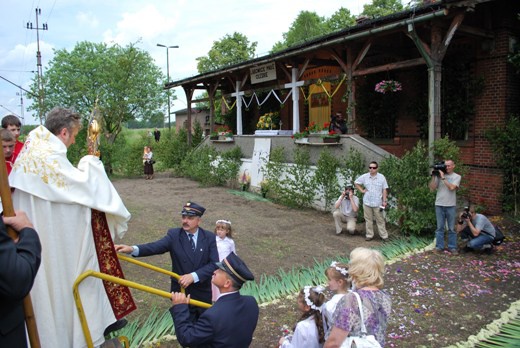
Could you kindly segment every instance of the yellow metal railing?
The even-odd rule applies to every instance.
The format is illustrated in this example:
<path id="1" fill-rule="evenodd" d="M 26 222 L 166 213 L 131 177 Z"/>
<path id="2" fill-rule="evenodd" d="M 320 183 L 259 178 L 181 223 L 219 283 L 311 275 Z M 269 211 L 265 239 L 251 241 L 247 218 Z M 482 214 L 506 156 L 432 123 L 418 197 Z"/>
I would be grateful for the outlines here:
<path id="1" fill-rule="evenodd" d="M 74 283 L 73 288 L 73 293 L 78 313 L 88 348 L 94 348 L 91 335 L 86 318 L 79 292 L 79 284 L 88 277 L 93 277 L 139 290 L 154 294 L 169 299 L 171 298 L 171 293 L 124 279 L 123 279 L 100 272 L 90 270 L 81 274 Z M 134 259 L 134 258 L 118 254 L 119 259 L 123 260 L 154 271 L 168 275 L 177 280 L 181 277 L 178 274 Z M 211 308 L 211 304 L 191 299 L 188 304 L 204 308 Z M 120 337 L 119 340 L 126 345 L 127 348 L 129 347 L 128 339 L 125 337 Z M 184 292 L 185 291 L 182 287 L 180 291 Z"/>

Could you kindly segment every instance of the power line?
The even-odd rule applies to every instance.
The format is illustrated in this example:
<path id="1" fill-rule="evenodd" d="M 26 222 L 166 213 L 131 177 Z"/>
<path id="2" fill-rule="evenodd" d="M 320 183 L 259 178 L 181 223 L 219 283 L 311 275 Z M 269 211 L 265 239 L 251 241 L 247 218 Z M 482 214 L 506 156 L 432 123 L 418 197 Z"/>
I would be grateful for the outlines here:
<path id="1" fill-rule="evenodd" d="M 19 118 L 21 118 L 20 116 L 11 110 L 4 106 L 0 104 L 0 108 L 1 107 L 6 110 L 10 112 L 12 114 Z"/>
<path id="2" fill-rule="evenodd" d="M 2 76 L 0 76 L 0 78 L 15 86 L 20 89 L 29 94 L 33 97 L 37 98 L 38 96 L 31 92 L 27 90 L 13 82 Z"/>

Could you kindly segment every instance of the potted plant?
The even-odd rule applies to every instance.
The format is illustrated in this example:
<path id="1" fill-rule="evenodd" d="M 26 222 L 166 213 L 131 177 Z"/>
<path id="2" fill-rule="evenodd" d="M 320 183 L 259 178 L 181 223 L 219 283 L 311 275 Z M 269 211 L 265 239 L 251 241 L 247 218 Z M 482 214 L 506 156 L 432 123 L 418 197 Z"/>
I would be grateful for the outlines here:
<path id="1" fill-rule="evenodd" d="M 303 132 L 299 132 L 295 133 L 290 137 L 296 140 L 294 141 L 297 143 L 307 143 L 308 141 L 309 132 L 308 132 L 306 128 Z"/>
<path id="2" fill-rule="evenodd" d="M 383 80 L 376 84 L 375 89 L 376 92 L 384 94 L 392 92 L 397 92 L 402 90 L 402 86 L 400 82 L 393 80 Z"/>
<path id="3" fill-rule="evenodd" d="M 233 134 L 231 130 L 230 130 L 228 126 L 224 125 L 223 126 L 219 126 L 217 129 L 217 133 L 219 137 L 219 140 L 230 140 L 229 138 L 230 136 L 232 140 Z"/>
<path id="4" fill-rule="evenodd" d="M 214 141 L 219 139 L 219 136 L 217 131 L 213 131 L 215 132 L 211 132 L 210 135 L 210 140 L 213 140 Z"/>
<path id="5" fill-rule="evenodd" d="M 307 128 L 309 133 L 312 134 L 327 134 L 329 130 L 329 127 L 330 123 L 326 122 L 322 125 L 324 126 L 319 125 L 314 122 L 311 122 Z"/>
<path id="6" fill-rule="evenodd" d="M 260 191 L 263 198 L 266 198 L 267 193 L 269 190 L 269 182 L 266 180 L 262 180 L 260 183 Z"/>
<path id="7" fill-rule="evenodd" d="M 323 142 L 324 143 L 338 143 L 340 139 L 340 135 L 334 131 L 332 130 L 326 134 L 322 136 Z"/>
<path id="8" fill-rule="evenodd" d="M 233 135 L 232 131 L 228 131 L 225 135 L 225 140 L 229 140 L 227 141 L 233 140 Z"/>

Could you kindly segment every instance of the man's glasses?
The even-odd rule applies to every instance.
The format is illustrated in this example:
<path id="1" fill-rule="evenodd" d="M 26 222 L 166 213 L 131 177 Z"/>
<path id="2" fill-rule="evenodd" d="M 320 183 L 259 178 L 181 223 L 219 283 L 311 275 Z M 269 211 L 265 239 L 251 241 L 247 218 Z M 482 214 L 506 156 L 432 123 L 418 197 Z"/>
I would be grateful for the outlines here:
<path id="1" fill-rule="evenodd" d="M 377 169 L 379 167 L 369 167 L 369 169 Z"/>

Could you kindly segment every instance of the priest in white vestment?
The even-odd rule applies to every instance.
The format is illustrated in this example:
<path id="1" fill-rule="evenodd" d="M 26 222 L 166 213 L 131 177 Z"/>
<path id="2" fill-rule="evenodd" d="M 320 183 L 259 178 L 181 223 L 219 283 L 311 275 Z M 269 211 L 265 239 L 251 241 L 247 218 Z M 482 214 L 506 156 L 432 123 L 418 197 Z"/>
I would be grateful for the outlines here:
<path id="1" fill-rule="evenodd" d="M 49 112 L 45 125 L 31 131 L 9 177 L 11 187 L 15 189 L 13 195 L 14 208 L 26 211 L 38 232 L 42 246 L 42 263 L 31 293 L 40 340 L 42 347 L 56 348 L 87 347 L 73 297 L 73 283 L 79 275 L 88 270 L 101 271 L 93 235 L 92 208 L 105 213 L 111 238 L 122 237 L 126 231 L 130 214 L 107 176 L 102 163 L 97 157 L 88 155 L 82 158 L 77 169 L 66 158 L 67 148 L 73 143 L 81 125 L 81 116 L 67 109 L 57 108 Z M 102 281 L 98 278 L 88 277 L 80 284 L 79 291 L 94 346 L 99 346 L 105 341 L 103 333 L 105 328 L 117 320 L 114 311 Z M 125 315 L 136 307 L 131 300 L 119 298 L 117 302 L 131 302 L 134 307 L 127 305 Z M 100 258 L 102 267 L 112 267 L 104 258 Z"/>

